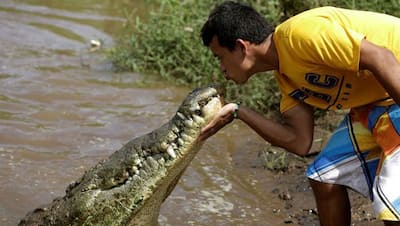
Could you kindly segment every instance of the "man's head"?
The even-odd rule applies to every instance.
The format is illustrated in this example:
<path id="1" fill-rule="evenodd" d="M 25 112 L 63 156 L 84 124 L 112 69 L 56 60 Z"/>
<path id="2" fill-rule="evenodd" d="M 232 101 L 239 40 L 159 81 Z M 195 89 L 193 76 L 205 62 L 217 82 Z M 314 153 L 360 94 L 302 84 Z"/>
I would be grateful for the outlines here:
<path id="1" fill-rule="evenodd" d="M 231 79 L 237 83 L 245 83 L 254 72 L 255 58 L 252 51 L 253 47 L 263 43 L 266 39 L 274 30 L 273 26 L 266 21 L 263 16 L 258 13 L 255 9 L 249 6 L 231 1 L 226 1 L 216 7 L 210 14 L 206 22 L 201 29 L 201 35 L 204 45 L 209 47 L 215 56 L 220 62 L 221 69 L 227 79 Z"/>
<path id="2" fill-rule="evenodd" d="M 216 36 L 220 45 L 227 48 L 232 52 L 235 48 L 237 39 L 242 39 L 254 44 L 260 44 L 266 39 L 269 34 L 273 32 L 274 28 L 271 24 L 267 22 L 263 16 L 258 13 L 255 9 L 250 6 L 231 1 L 225 1 L 214 8 L 214 9 L 210 14 L 208 19 L 201 29 L 201 37 L 205 46 L 209 46 L 214 36 Z"/>

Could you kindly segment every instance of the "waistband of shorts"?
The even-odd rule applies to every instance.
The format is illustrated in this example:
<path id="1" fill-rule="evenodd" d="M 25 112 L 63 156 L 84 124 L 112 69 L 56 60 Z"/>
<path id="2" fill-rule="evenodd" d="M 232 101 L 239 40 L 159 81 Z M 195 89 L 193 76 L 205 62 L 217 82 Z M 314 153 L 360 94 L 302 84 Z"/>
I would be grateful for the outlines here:
<path id="1" fill-rule="evenodd" d="M 381 99 L 367 104 L 351 108 L 350 110 L 352 111 L 356 111 L 369 109 L 370 110 L 375 107 L 388 107 L 394 104 L 396 104 L 394 100 L 390 97 L 386 97 L 388 98 Z"/>
<path id="2" fill-rule="evenodd" d="M 396 103 L 395 102 L 391 97 L 390 97 L 389 97 L 379 100 L 376 101 L 371 103 L 371 105 L 380 106 L 389 106 Z"/>

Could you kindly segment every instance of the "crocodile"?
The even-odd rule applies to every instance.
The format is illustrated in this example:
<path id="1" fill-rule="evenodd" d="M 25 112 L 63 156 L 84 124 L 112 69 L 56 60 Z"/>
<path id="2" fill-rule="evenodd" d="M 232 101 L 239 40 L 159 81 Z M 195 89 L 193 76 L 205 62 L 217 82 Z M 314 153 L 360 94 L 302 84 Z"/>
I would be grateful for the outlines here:
<path id="1" fill-rule="evenodd" d="M 216 113 L 223 106 L 223 89 L 217 85 L 211 85 L 206 87 L 198 88 L 189 93 L 178 109 L 172 119 L 157 129 L 129 141 L 118 150 L 86 171 L 78 180 L 68 186 L 64 196 L 55 198 L 52 202 L 39 207 L 31 211 L 20 221 L 18 225 L 133 225 L 141 226 L 158 225 L 158 218 L 161 205 L 175 187 L 183 173 L 200 149 L 204 142 L 199 139 L 201 129 L 208 124 Z"/>

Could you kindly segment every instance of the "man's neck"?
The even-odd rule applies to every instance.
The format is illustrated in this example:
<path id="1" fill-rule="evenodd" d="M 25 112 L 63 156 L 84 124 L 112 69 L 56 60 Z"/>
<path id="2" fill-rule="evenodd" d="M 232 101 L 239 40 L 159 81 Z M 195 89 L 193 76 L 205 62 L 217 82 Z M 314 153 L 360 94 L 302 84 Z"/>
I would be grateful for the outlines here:
<path id="1" fill-rule="evenodd" d="M 261 53 L 260 58 L 260 62 L 263 66 L 261 67 L 263 67 L 262 71 L 279 70 L 279 59 L 278 54 L 273 41 L 273 33 L 271 33 L 261 45 L 260 47 Z"/>

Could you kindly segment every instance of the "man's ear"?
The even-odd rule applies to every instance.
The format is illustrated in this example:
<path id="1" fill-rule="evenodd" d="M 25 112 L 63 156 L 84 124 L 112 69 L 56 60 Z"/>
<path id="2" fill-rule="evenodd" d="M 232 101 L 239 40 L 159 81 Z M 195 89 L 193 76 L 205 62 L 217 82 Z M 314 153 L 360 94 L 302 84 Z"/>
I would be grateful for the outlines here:
<path id="1" fill-rule="evenodd" d="M 247 51 L 247 50 L 249 46 L 249 42 L 242 39 L 237 39 L 236 42 L 236 47 L 241 49 L 243 52 Z"/>

